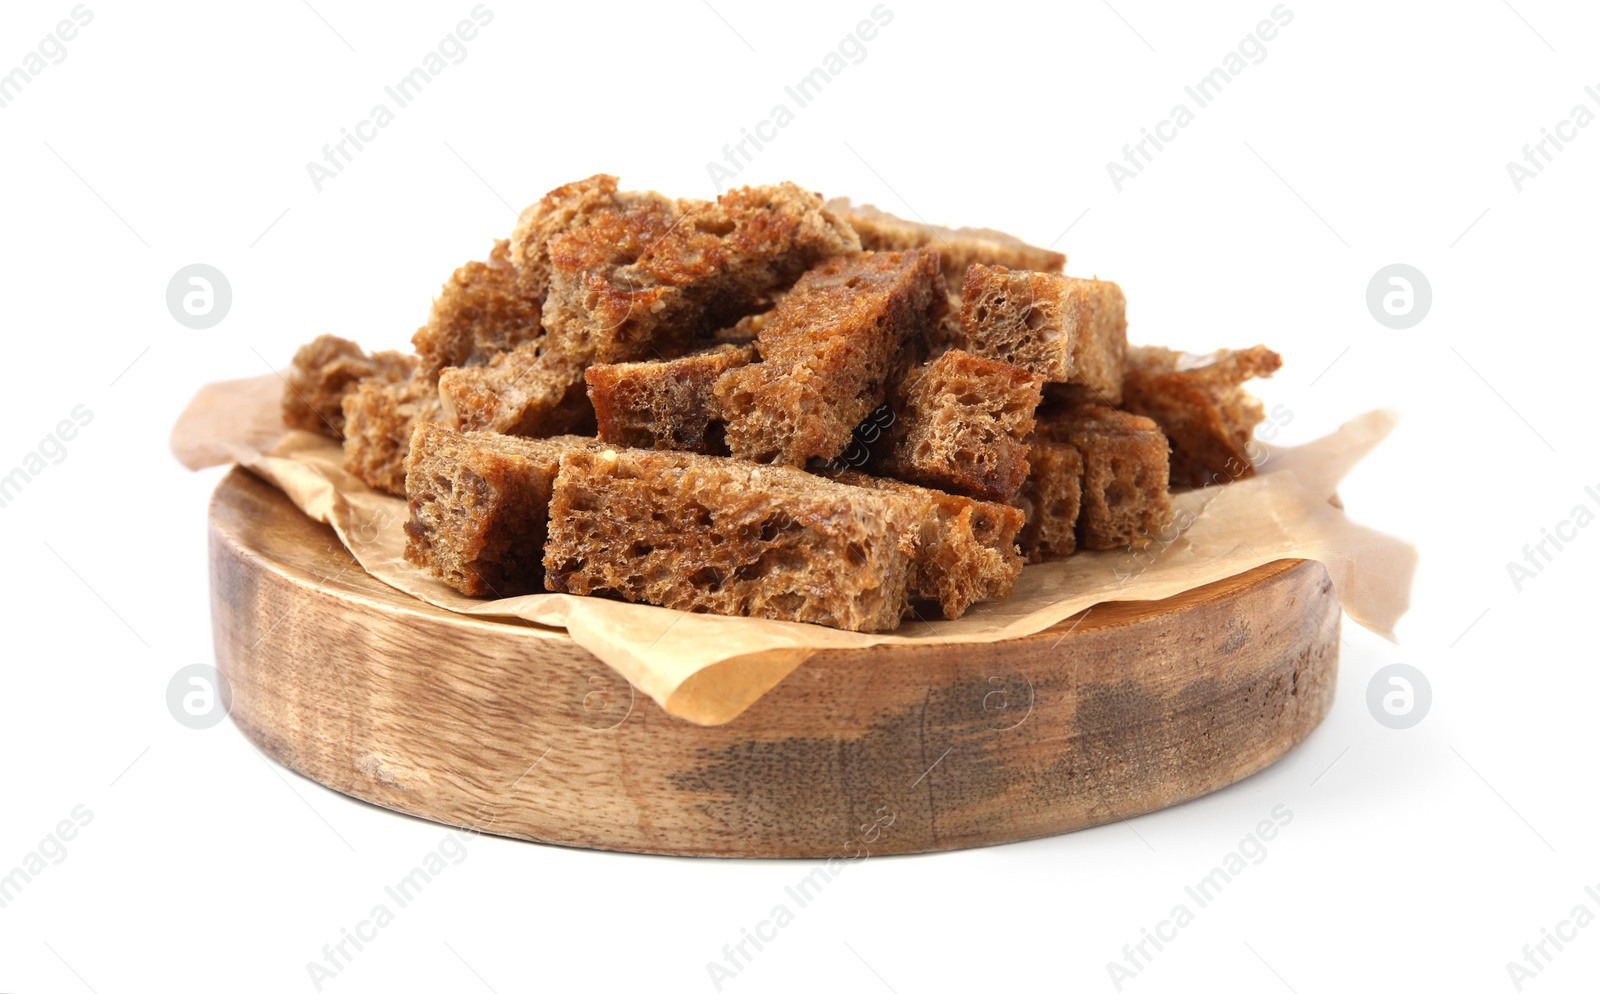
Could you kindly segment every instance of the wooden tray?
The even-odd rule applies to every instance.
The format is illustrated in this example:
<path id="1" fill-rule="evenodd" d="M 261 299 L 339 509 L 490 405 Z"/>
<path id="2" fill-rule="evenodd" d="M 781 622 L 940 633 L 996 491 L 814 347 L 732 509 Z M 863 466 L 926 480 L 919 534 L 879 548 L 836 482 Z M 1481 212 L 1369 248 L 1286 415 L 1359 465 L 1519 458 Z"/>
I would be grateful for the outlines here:
<path id="1" fill-rule="evenodd" d="M 1233 783 L 1279 760 L 1318 725 L 1334 698 L 1341 613 L 1326 572 L 1316 561 L 1284 561 L 1159 602 L 1105 603 L 1038 635 L 990 645 L 891 646 L 817 653 L 730 724 L 705 728 L 671 717 L 560 631 L 451 614 L 389 588 L 363 572 L 327 527 L 307 519 L 278 490 L 237 468 L 220 483 L 210 509 L 213 629 L 218 666 L 232 686 L 232 720 L 254 743 L 287 766 L 333 789 L 395 811 L 491 834 L 580 847 L 684 855 L 844 858 L 980 846 L 1066 832 L 1167 807 Z"/>

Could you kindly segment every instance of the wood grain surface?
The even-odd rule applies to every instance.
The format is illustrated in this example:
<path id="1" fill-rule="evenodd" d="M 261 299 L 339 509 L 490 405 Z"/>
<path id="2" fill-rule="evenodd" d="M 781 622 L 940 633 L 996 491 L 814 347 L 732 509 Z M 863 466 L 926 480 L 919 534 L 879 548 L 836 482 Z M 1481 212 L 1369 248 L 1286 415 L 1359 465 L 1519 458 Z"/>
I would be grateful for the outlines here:
<path id="1" fill-rule="evenodd" d="M 232 687 L 232 720 L 252 741 L 284 765 L 336 790 L 396 811 L 491 834 L 579 847 L 686 855 L 844 858 L 980 846 L 1062 833 L 1167 807 L 1234 783 L 1280 759 L 1315 728 L 1332 705 L 1342 614 L 1324 568 L 1314 561 L 1283 561 L 1163 601 L 1105 603 L 1034 636 L 994 644 L 890 646 L 817 653 L 731 723 L 706 728 L 673 718 L 560 631 L 451 614 L 387 587 L 362 571 L 328 528 L 305 517 L 275 488 L 237 468 L 219 484 L 210 512 L 213 628 L 218 666 Z"/>

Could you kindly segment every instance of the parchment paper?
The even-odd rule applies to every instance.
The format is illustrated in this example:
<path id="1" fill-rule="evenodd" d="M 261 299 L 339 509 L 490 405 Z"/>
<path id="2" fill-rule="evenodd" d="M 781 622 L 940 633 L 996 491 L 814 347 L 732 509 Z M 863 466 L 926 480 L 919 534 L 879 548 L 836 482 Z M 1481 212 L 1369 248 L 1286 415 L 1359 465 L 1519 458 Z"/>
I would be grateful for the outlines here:
<path id="1" fill-rule="evenodd" d="M 906 642 L 985 643 L 1036 633 L 1099 602 L 1160 599 L 1288 557 L 1324 562 L 1346 613 L 1357 623 L 1393 641 L 1393 626 L 1407 609 L 1417 553 L 1409 544 L 1352 522 L 1334 502 L 1336 485 L 1394 427 L 1395 415 L 1380 411 L 1364 414 L 1322 439 L 1292 449 L 1261 445 L 1254 453 L 1256 477 L 1174 496 L 1175 526 L 1141 551 L 1081 552 L 1067 560 L 1025 567 L 1008 601 L 976 604 L 959 620 L 909 621 L 891 634 L 858 634 L 808 624 L 696 614 L 593 597 L 545 593 L 495 600 L 469 599 L 403 560 L 405 500 L 372 490 L 344 470 L 340 444 L 321 436 L 281 427 L 278 376 L 208 385 L 197 394 L 174 428 L 170 445 L 181 463 L 193 470 L 236 461 L 277 486 L 308 516 L 331 525 L 365 570 L 384 583 L 447 610 L 471 615 L 513 617 L 566 630 L 575 640 L 675 716 L 707 726 L 731 721 L 817 649 Z"/>

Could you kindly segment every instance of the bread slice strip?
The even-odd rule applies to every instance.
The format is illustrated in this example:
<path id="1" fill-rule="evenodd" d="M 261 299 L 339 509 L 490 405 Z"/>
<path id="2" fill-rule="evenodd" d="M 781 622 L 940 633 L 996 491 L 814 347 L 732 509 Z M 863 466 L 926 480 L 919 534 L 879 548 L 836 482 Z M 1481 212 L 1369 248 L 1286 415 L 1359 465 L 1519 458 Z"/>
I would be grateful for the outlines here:
<path id="1" fill-rule="evenodd" d="M 780 301 L 762 324 L 756 346 L 762 361 L 723 373 L 714 390 L 727 422 L 726 439 L 732 455 L 754 461 L 804 465 L 809 458 L 834 459 L 849 445 L 852 430 L 885 400 L 888 384 L 902 376 L 910 359 L 910 345 L 938 320 L 949 301 L 935 253 L 917 251 L 868 253 L 832 260 L 806 273 Z"/>
<path id="2" fill-rule="evenodd" d="M 529 439 L 484 432 L 463 433 L 434 423 L 417 425 L 405 463 L 407 510 L 405 557 L 468 596 L 510 596 L 542 589 L 544 551 L 551 494 L 562 452 L 599 444 L 594 439 L 566 436 L 544 439 Z"/>
<path id="3" fill-rule="evenodd" d="M 1241 388 L 1250 378 L 1269 376 L 1282 366 L 1281 356 L 1263 345 L 1241 350 L 1223 350 L 1200 357 L 1156 346 L 1131 347 L 1124 382 L 1124 407 L 1157 422 L 1172 446 L 1170 477 L 1173 487 L 1194 487 L 1224 483 L 1254 475 L 1254 469 L 1248 449 L 1253 430 L 1266 417 L 1261 402 Z"/>
<path id="4" fill-rule="evenodd" d="M 947 228 L 904 219 L 869 205 L 854 206 L 845 197 L 828 201 L 827 208 L 850 224 L 860 238 L 863 249 L 871 251 L 903 251 L 916 248 L 930 248 L 939 252 L 944 277 L 955 287 L 959 287 L 969 266 L 975 264 L 997 265 L 1049 272 L 1060 272 L 1067 260 L 1064 254 L 1030 245 L 1012 235 L 986 228 Z"/>
<path id="5" fill-rule="evenodd" d="M 1015 507 L 963 497 L 853 470 L 833 470 L 825 475 L 839 482 L 900 495 L 914 502 L 920 527 L 917 533 L 909 590 L 912 599 L 937 602 L 945 619 L 956 620 L 975 602 L 1008 598 L 1023 564 L 1015 542 L 1025 514 Z"/>
<path id="6" fill-rule="evenodd" d="M 1096 550 L 1144 546 L 1171 522 L 1172 510 L 1168 486 L 1169 444 L 1154 420 L 1099 405 L 1080 405 L 1070 409 L 1041 413 L 1037 431 L 1043 439 L 1071 444 L 1082 458 L 1083 476 L 1077 538 L 1079 547 Z"/>
<path id="7" fill-rule="evenodd" d="M 899 495 L 840 484 L 797 469 L 687 453 L 608 448 L 601 451 L 576 450 L 563 453 L 550 508 L 550 528 L 545 551 L 546 588 L 557 592 L 610 595 L 681 610 L 814 623 L 855 632 L 894 629 L 907 609 L 910 560 L 919 526 L 913 503 Z"/>
<path id="8" fill-rule="evenodd" d="M 726 344 L 674 359 L 660 361 L 593 365 L 585 373 L 589 399 L 596 413 L 599 438 L 616 446 L 726 454 L 720 408 L 711 390 L 722 373 L 750 362 L 754 357 L 754 346 Z"/>
<path id="9" fill-rule="evenodd" d="M 932 362 L 912 370 L 897 389 L 894 405 L 895 421 L 889 427 L 883 457 L 877 462 L 880 473 L 982 499 L 1004 502 L 1014 497 L 1028 475 L 1028 437 L 1033 430 L 1041 393 L 1041 380 L 1027 371 L 1007 363 L 979 357 L 953 349 Z"/>

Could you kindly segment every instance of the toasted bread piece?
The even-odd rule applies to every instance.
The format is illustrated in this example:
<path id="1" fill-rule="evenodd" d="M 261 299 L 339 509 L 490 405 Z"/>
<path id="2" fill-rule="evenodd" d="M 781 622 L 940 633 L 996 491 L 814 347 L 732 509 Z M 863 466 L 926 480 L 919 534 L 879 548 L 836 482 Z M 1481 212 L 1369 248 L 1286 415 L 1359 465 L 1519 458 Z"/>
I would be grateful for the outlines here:
<path id="1" fill-rule="evenodd" d="M 487 432 L 462 432 L 436 424 L 418 424 L 415 429 L 405 463 L 408 506 L 405 557 L 468 596 L 511 596 L 542 589 L 544 551 L 551 493 L 562 452 L 572 448 L 598 445 L 595 439 L 564 436 L 546 439 L 527 439 Z"/>
<path id="2" fill-rule="evenodd" d="M 282 420 L 287 427 L 319 433 L 336 440 L 343 439 L 345 427 L 343 400 L 362 380 L 370 378 L 393 382 L 408 378 L 415 364 L 415 358 L 391 351 L 369 355 L 354 342 L 324 333 L 297 350 L 285 380 L 282 398 Z"/>
<path id="3" fill-rule="evenodd" d="M 908 345 L 939 320 L 948 298 L 935 254 L 921 249 L 903 253 L 869 253 L 835 259 L 808 272 L 778 304 L 761 328 L 756 347 L 763 361 L 725 372 L 714 389 L 727 421 L 727 442 L 733 454 L 741 458 L 801 466 L 810 458 L 833 459 L 850 443 L 852 429 L 884 401 L 888 384 L 902 374 L 908 361 Z"/>
<path id="4" fill-rule="evenodd" d="M 821 198 L 790 184 L 730 190 L 716 201 L 672 200 L 659 195 L 617 192 L 615 177 L 597 176 L 556 190 L 523 214 L 510 242 L 510 257 L 526 287 L 541 288 L 543 336 L 512 351 L 497 370 L 493 362 L 480 373 L 458 370 L 441 376 L 441 392 L 462 428 L 527 434 L 551 434 L 574 430 L 587 406 L 582 372 L 590 365 L 675 357 L 749 316 L 763 311 L 806 270 L 826 259 L 860 250 L 852 229 L 823 209 Z"/>
<path id="5" fill-rule="evenodd" d="M 1115 283 L 978 265 L 968 269 L 962 291 L 962 324 L 969 352 L 1022 366 L 1049 382 L 1082 386 L 1096 401 L 1113 405 L 1120 402 L 1126 349 L 1126 303 L 1121 290 Z"/>
<path id="6" fill-rule="evenodd" d="M 1076 534 L 1082 496 L 1083 460 L 1077 449 L 1068 444 L 1034 437 L 1029 456 L 1030 476 L 1011 504 L 1024 512 L 1026 522 L 1016 537 L 1023 558 L 1031 564 L 1067 558 L 1077 550 Z"/>
<path id="7" fill-rule="evenodd" d="M 423 375 L 413 375 L 407 379 L 391 382 L 376 378 L 364 380 L 344 398 L 342 411 L 345 417 L 344 450 L 347 470 L 372 487 L 396 495 L 405 495 L 405 461 L 416 424 L 439 422 L 443 416 L 437 390 L 431 378 Z"/>
<path id="8" fill-rule="evenodd" d="M 564 341 L 592 349 L 591 362 L 620 362 L 680 354 L 695 341 L 758 311 L 808 269 L 831 257 L 858 252 L 860 243 L 850 228 L 823 208 L 821 198 L 790 183 L 728 190 L 715 201 L 652 201 L 622 210 L 596 212 L 584 226 L 571 228 L 549 239 L 552 278 L 544 313 L 545 327 Z"/>
<path id="9" fill-rule="evenodd" d="M 896 628 L 906 610 L 911 551 L 919 525 L 911 502 L 903 497 L 833 482 L 797 469 L 687 453 L 610 449 L 564 452 L 552 499 L 545 559 L 547 590 L 579 594 L 606 594 L 681 610 L 807 622 L 853 631 L 873 631 Z"/>
<path id="10" fill-rule="evenodd" d="M 592 432 L 596 421 L 584 387 L 583 374 L 586 363 L 575 353 L 555 347 L 546 348 L 547 339 L 500 354 L 484 366 L 449 368 L 440 373 L 438 387 L 446 422 L 465 431 L 488 431 L 533 437 Z"/>
<path id="11" fill-rule="evenodd" d="M 1269 376 L 1282 366 L 1281 355 L 1261 345 L 1242 350 L 1221 350 L 1206 356 L 1196 356 L 1160 347 L 1144 346 L 1129 349 L 1122 402 L 1127 409 L 1156 421 L 1171 443 L 1171 486 L 1196 487 L 1248 477 L 1255 472 L 1248 449 L 1253 430 L 1265 417 L 1262 403 L 1241 388 L 1250 378 Z"/>
<path id="12" fill-rule="evenodd" d="M 617 177 L 598 173 L 586 179 L 567 184 L 549 192 L 539 202 L 522 211 L 509 241 L 509 256 L 542 304 L 552 278 L 551 242 L 558 236 L 585 226 L 598 216 L 628 212 L 645 216 L 674 216 L 678 202 L 654 192 L 619 191 Z"/>
<path id="13" fill-rule="evenodd" d="M 447 367 L 483 365 L 500 354 L 537 339 L 542 333 L 540 317 L 540 289 L 509 259 L 509 241 L 497 241 L 486 262 L 470 262 L 455 271 L 433 303 L 428 322 L 412 338 L 424 374 L 435 375 Z"/>
<path id="14" fill-rule="evenodd" d="M 951 349 L 932 362 L 912 370 L 896 390 L 893 421 L 878 466 L 880 473 L 982 499 L 1003 502 L 1012 500 L 1028 475 L 1028 437 L 1033 430 L 1042 384 L 1038 377 L 1016 366 Z"/>
<path id="15" fill-rule="evenodd" d="M 863 249 L 871 251 L 899 251 L 926 247 L 938 251 L 944 275 L 952 285 L 959 286 L 971 264 L 997 265 L 1048 272 L 1060 272 L 1067 260 L 1064 254 L 1032 246 L 1011 235 L 989 229 L 940 227 L 903 219 L 869 205 L 854 206 L 846 197 L 828 201 L 827 208 L 847 221 L 859 236 Z"/>
<path id="16" fill-rule="evenodd" d="M 913 501 L 920 526 L 915 543 L 909 591 L 914 600 L 935 601 L 947 620 L 959 618 L 971 604 L 984 600 L 1002 600 L 1009 597 L 1023 564 L 1015 541 L 1024 523 L 1024 513 L 1015 507 L 963 497 L 853 470 L 829 470 L 825 475 L 839 482 L 901 495 Z"/>
<path id="17" fill-rule="evenodd" d="M 1040 437 L 1073 445 L 1083 460 L 1082 496 L 1078 524 L 1078 546 L 1096 550 L 1145 546 L 1171 522 L 1172 509 L 1168 486 L 1168 460 L 1170 452 L 1166 438 L 1152 420 L 1100 405 L 1081 405 L 1074 408 L 1042 414 L 1037 426 Z"/>
<path id="18" fill-rule="evenodd" d="M 725 344 L 670 360 L 592 365 L 585 371 L 589 399 L 596 413 L 598 434 L 601 440 L 618 446 L 726 454 L 720 410 L 712 391 L 718 377 L 727 370 L 748 364 L 754 357 L 754 346 Z"/>

